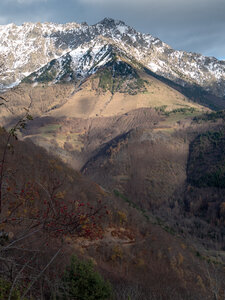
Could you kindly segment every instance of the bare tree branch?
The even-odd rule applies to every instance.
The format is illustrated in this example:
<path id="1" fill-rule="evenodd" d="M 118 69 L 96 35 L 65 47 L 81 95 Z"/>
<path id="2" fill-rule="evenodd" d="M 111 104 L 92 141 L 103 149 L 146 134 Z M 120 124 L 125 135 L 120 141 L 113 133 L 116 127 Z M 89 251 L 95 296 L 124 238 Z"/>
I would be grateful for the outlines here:
<path id="1" fill-rule="evenodd" d="M 25 239 L 38 232 L 42 230 L 40 228 L 30 233 L 28 233 L 28 234 L 21 237 L 16 240 L 15 240 L 11 243 L 7 245 L 8 246 L 2 248 L 1 250 L 0 248 L 0 252 L 7 250 L 9 248 L 13 245 L 20 241 Z"/>
<path id="2" fill-rule="evenodd" d="M 8 298 L 8 300 L 10 300 L 12 295 L 12 293 L 17 281 L 20 276 L 20 275 L 30 263 L 35 258 L 36 254 L 34 254 L 32 258 L 25 264 L 24 265 L 17 274 L 15 278 L 14 279 L 13 283 L 12 283 L 10 291 Z"/>
<path id="3" fill-rule="evenodd" d="M 48 263 L 42 270 L 38 275 L 39 276 L 36 276 L 30 284 L 28 288 L 23 294 L 21 298 L 21 300 L 25 299 L 24 298 L 30 290 L 34 284 L 41 276 L 52 263 L 61 251 L 62 249 L 61 247 L 54 255 Z"/>

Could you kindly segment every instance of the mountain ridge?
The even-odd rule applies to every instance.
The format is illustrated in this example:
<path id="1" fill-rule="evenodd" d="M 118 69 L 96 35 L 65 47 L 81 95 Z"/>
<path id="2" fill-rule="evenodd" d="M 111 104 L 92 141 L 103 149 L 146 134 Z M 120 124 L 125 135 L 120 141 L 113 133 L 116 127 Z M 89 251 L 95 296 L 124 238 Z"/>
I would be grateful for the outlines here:
<path id="1" fill-rule="evenodd" d="M 122 21 L 116 21 L 110 18 L 106 18 L 95 24 L 90 26 L 85 23 L 78 24 L 76 23 L 58 24 L 50 23 L 28 23 L 18 26 L 12 24 L 0 26 L 0 34 L 1 42 L 0 47 L 2 60 L 5 60 L 5 73 L 2 78 L 3 86 L 11 87 L 17 84 L 24 78 L 33 72 L 36 71 L 48 63 L 53 59 L 57 59 L 63 55 L 84 45 L 90 43 L 90 47 L 94 39 L 102 37 L 107 39 L 111 39 L 115 45 L 149 69 L 157 74 L 169 79 L 182 86 L 189 86 L 196 84 L 200 86 L 205 90 L 217 96 L 224 98 L 225 82 L 225 61 L 220 61 L 212 57 L 206 57 L 200 54 L 174 50 L 167 44 L 149 34 L 144 34 L 139 32 L 127 25 Z"/>

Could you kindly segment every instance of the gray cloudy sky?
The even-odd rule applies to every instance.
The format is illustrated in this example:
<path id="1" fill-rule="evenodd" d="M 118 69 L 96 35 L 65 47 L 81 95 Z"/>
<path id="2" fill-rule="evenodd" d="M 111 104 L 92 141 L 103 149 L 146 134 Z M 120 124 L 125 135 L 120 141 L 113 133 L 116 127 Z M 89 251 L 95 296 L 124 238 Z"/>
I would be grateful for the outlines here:
<path id="1" fill-rule="evenodd" d="M 96 23 L 105 17 L 110 17 L 122 20 L 139 31 L 149 33 L 156 36 L 176 49 L 180 49 L 188 51 L 197 52 L 210 56 L 214 56 L 220 59 L 225 59 L 225 0 L 0 0 L 0 24 L 14 23 L 19 24 L 29 21 L 34 22 L 38 21 L 42 22 L 46 21 L 60 23 L 85 21 L 89 24 Z"/>

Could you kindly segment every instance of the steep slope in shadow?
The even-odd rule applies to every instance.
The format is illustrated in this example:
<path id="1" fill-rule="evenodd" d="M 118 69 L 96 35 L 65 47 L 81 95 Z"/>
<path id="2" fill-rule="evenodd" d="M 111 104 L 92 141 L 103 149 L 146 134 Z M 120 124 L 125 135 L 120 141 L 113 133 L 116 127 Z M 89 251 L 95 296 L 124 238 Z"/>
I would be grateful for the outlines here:
<path id="1" fill-rule="evenodd" d="M 182 138 L 176 138 L 165 132 L 156 131 L 150 128 L 136 128 L 112 140 L 101 150 L 85 164 L 82 170 L 85 175 L 88 176 L 106 188 L 112 191 L 115 189 L 126 195 L 130 199 L 145 209 L 152 210 L 159 208 L 166 204 L 168 206 L 171 198 L 178 188 L 184 185 L 186 177 L 186 159 L 188 151 L 188 146 Z"/>
<path id="2" fill-rule="evenodd" d="M 187 83 L 186 85 L 180 85 L 169 79 L 159 75 L 153 72 L 146 68 L 144 68 L 145 72 L 150 75 L 178 91 L 184 95 L 192 101 L 204 106 L 208 107 L 213 110 L 221 110 L 225 108 L 225 98 L 217 96 L 207 91 L 207 90 L 196 84 Z"/>
<path id="3" fill-rule="evenodd" d="M 148 109 L 141 108 L 124 114 L 112 117 L 99 117 L 86 119 L 76 118 L 54 118 L 50 117 L 36 118 L 23 132 L 23 139 L 30 138 L 36 143 L 59 156 L 66 162 L 73 166 L 75 169 L 79 169 L 94 155 L 109 141 L 117 136 L 125 133 L 133 128 L 140 127 L 153 128 L 162 117 L 154 109 L 146 108 Z"/>
<path id="4" fill-rule="evenodd" d="M 154 128 L 136 128 L 111 141 L 96 155 L 86 163 L 82 171 L 87 176 L 126 201 L 153 215 L 158 217 L 183 234 L 194 237 L 205 247 L 210 247 L 216 256 L 216 248 L 223 250 L 225 245 L 224 232 L 224 179 L 223 156 L 224 130 L 220 123 L 202 124 L 192 123 L 191 118 L 187 124 L 181 122 L 174 128 L 160 126 L 163 122 L 168 124 L 168 118 Z M 214 129 L 212 133 L 208 132 L 209 128 Z M 221 253 L 221 258 L 225 256 Z"/>

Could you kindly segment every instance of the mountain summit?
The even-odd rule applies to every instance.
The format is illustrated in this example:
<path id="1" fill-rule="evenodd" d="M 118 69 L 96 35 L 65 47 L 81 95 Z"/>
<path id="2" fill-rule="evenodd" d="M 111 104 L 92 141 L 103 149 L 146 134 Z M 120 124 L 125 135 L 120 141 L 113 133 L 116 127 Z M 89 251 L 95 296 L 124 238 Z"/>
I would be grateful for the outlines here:
<path id="1" fill-rule="evenodd" d="M 105 17 L 104 19 L 97 23 L 97 24 L 101 24 L 106 27 L 111 27 L 116 26 L 118 25 L 127 26 L 124 21 L 119 20 L 115 20 L 111 18 Z"/>

